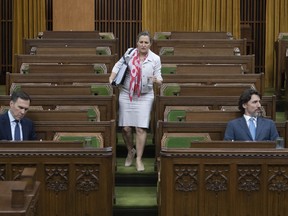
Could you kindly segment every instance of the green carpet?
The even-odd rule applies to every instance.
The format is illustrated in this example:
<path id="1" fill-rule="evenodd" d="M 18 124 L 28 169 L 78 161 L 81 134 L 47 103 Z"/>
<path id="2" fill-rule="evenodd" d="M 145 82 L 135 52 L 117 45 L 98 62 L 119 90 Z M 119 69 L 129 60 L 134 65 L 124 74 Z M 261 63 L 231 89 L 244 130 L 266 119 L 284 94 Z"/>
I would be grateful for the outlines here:
<path id="1" fill-rule="evenodd" d="M 121 132 L 118 132 L 117 135 L 117 145 L 124 145 L 124 142 L 123 137 Z M 153 145 L 152 139 L 152 135 L 149 131 L 147 134 L 147 140 L 146 145 Z M 135 142 L 135 136 L 136 138 L 135 131 L 133 135 L 134 135 L 133 139 L 134 137 L 134 144 Z"/>
<path id="2" fill-rule="evenodd" d="M 150 174 L 154 174 L 155 172 L 154 168 L 155 158 L 143 158 L 142 160 L 144 164 L 145 168 L 146 169 L 142 172 L 138 172 L 136 171 L 135 160 L 137 159 L 134 159 L 132 166 L 128 167 L 126 167 L 124 166 L 125 158 L 117 158 L 117 173 L 120 174 L 137 174 L 141 175 Z"/>
<path id="3" fill-rule="evenodd" d="M 157 206 L 157 187 L 117 187 L 115 188 L 116 200 L 116 206 L 127 207 L 136 207 L 134 208 L 141 207 L 148 207 Z"/>

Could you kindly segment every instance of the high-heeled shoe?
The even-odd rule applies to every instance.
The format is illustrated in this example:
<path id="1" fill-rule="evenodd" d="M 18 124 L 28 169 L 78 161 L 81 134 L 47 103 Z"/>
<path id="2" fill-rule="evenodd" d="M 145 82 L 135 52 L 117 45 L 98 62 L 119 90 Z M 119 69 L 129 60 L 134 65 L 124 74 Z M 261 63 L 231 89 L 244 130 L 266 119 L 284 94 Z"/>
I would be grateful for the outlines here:
<path id="1" fill-rule="evenodd" d="M 139 173 L 140 172 L 145 170 L 144 165 L 142 161 L 142 160 L 137 158 L 136 161 L 136 169 Z"/>
<path id="2" fill-rule="evenodd" d="M 134 148 L 129 152 L 128 152 L 125 162 L 125 166 L 128 167 L 132 165 L 134 157 L 135 157 L 136 151 Z"/>

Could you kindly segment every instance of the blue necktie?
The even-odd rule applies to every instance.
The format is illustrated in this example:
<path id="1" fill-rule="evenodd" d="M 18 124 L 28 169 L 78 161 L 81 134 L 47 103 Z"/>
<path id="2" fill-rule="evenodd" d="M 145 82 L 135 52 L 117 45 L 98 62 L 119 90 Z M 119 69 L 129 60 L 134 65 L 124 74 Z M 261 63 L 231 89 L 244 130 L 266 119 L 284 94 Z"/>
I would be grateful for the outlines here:
<path id="1" fill-rule="evenodd" d="M 21 140 L 20 131 L 19 121 L 17 120 L 15 120 L 16 125 L 15 128 L 14 136 L 14 140 L 17 141 Z"/>
<path id="2" fill-rule="evenodd" d="M 254 118 L 251 117 L 249 120 L 249 129 L 252 136 L 253 140 L 255 140 L 256 130 L 256 128 L 254 122 Z"/>

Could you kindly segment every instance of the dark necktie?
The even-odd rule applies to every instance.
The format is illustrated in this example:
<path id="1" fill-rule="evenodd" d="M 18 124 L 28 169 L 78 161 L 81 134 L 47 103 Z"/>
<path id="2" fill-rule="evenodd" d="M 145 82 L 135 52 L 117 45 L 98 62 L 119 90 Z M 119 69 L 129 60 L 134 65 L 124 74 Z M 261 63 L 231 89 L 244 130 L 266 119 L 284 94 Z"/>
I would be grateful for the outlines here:
<path id="1" fill-rule="evenodd" d="M 17 141 L 21 140 L 20 131 L 19 120 L 15 120 L 16 125 L 15 128 L 14 136 L 14 140 Z"/>
<path id="2" fill-rule="evenodd" d="M 256 128 L 254 123 L 254 119 L 251 117 L 249 120 L 249 129 L 252 136 L 253 140 L 255 140 L 256 132 Z"/>

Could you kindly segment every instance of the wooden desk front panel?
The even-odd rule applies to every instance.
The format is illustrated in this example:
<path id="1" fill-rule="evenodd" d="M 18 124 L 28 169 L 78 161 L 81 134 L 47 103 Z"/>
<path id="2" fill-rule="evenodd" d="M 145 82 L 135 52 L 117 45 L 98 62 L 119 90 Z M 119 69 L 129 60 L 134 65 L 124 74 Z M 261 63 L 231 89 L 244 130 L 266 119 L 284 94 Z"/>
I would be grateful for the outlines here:
<path id="1" fill-rule="evenodd" d="M 177 151 L 167 150 L 162 151 L 160 160 L 161 168 L 159 201 L 160 199 L 159 211 L 161 216 L 198 216 L 202 215 L 241 216 L 245 215 L 262 216 L 269 216 L 276 215 L 283 216 L 287 215 L 288 209 L 287 203 L 288 201 L 287 180 L 288 167 L 287 163 L 288 155 L 288 150 L 255 149 L 249 150 L 245 149 L 223 150 L 196 150 L 186 149 Z"/>
<path id="2" fill-rule="evenodd" d="M 37 169 L 36 176 L 37 181 L 41 181 L 40 190 L 39 205 L 38 209 L 39 211 L 38 215 L 45 216 L 57 215 L 66 216 L 92 215 L 97 216 L 112 216 L 113 191 L 114 185 L 114 178 L 112 170 L 112 148 L 86 149 L 82 147 L 64 148 L 53 148 L 48 143 L 38 142 L 38 147 L 10 148 L 0 146 L 0 165 L 1 173 L 0 178 L 4 180 L 17 180 L 25 167 L 34 167 Z M 18 145 L 18 143 L 10 142 L 10 145 Z"/>

